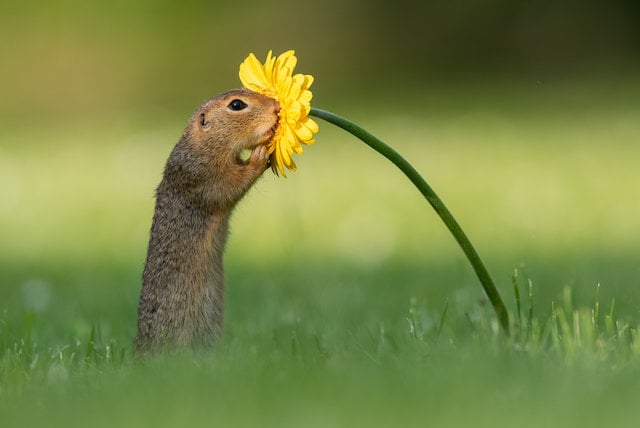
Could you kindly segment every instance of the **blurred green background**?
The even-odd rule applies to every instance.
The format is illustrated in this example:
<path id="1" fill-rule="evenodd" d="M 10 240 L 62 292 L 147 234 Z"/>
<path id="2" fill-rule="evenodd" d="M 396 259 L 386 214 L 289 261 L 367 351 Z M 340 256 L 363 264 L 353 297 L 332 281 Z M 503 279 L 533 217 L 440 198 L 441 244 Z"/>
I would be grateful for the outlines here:
<path id="1" fill-rule="evenodd" d="M 633 0 L 536 0 L 524 3 L 501 0 L 480 1 L 466 0 L 416 2 L 403 0 L 391 3 L 377 0 L 327 1 L 320 3 L 281 1 L 262 2 L 250 1 L 233 3 L 197 1 L 80 2 L 71 0 L 43 2 L 6 0 L 0 5 L 2 62 L 0 73 L 3 116 L 22 122 L 36 113 L 40 121 L 53 115 L 57 122 L 79 115 L 102 118 L 134 111 L 181 111 L 208 96 L 238 85 L 237 66 L 247 53 L 254 52 L 262 59 L 269 48 L 277 52 L 292 48 L 299 52 L 301 69 L 317 76 L 316 97 L 323 105 L 344 102 L 354 105 L 354 94 L 373 96 L 411 89 L 411 96 L 440 80 L 515 80 L 530 82 L 567 79 L 584 76 L 611 78 L 633 76 L 638 67 L 640 6 Z"/>
<path id="2" fill-rule="evenodd" d="M 513 269 L 521 266 L 533 281 L 542 309 L 568 284 L 589 299 L 599 282 L 605 298 L 617 297 L 619 307 L 632 319 L 637 318 L 640 299 L 640 205 L 638 198 L 640 137 L 640 9 L 636 1 L 458 1 L 408 2 L 357 1 L 291 2 L 117 1 L 106 3 L 71 1 L 32 2 L 8 0 L 0 4 L 0 273 L 0 306 L 16 324 L 28 313 L 36 313 L 53 337 L 86 333 L 93 323 L 105 323 L 123 343 L 135 334 L 135 311 L 153 206 L 153 193 L 166 158 L 191 113 L 205 99 L 239 85 L 237 67 L 250 51 L 263 59 L 268 50 L 297 49 L 298 71 L 315 75 L 313 105 L 350 117 L 403 153 L 436 189 L 470 236 L 507 299 Z M 446 299 L 460 299 L 472 307 L 482 296 L 481 290 L 456 245 L 428 205 L 393 167 L 349 136 L 323 123 L 315 145 L 298 158 L 299 171 L 285 180 L 267 174 L 237 209 L 227 256 L 229 281 L 229 324 L 256 309 L 256 293 L 271 301 L 278 284 L 302 301 L 324 302 L 329 312 L 336 300 L 368 297 L 361 310 L 373 301 L 400 315 L 414 295 L 439 308 Z M 322 287 L 308 288 L 305 281 L 311 274 Z"/>

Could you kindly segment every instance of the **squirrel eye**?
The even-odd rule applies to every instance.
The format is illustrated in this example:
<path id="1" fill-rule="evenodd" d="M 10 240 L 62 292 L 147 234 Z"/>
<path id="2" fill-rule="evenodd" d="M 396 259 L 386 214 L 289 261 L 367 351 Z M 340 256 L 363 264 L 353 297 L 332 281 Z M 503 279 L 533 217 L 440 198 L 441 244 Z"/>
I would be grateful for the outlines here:
<path id="1" fill-rule="evenodd" d="M 228 108 L 233 111 L 239 111 L 244 109 L 249 106 L 244 102 L 243 101 L 238 99 L 234 99 L 229 103 Z"/>

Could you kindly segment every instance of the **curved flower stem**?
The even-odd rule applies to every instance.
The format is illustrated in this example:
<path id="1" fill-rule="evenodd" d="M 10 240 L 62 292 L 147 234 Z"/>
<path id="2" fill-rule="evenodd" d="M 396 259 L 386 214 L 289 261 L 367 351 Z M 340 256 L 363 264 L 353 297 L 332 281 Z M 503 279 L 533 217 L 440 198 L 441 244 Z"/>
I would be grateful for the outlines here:
<path id="1" fill-rule="evenodd" d="M 355 136 L 396 165 L 410 180 L 428 201 L 445 224 L 456 240 L 471 264 L 483 287 L 495 311 L 501 326 L 505 332 L 509 333 L 509 319 L 507 310 L 488 272 L 475 249 L 458 223 L 442 201 L 414 168 L 395 150 L 362 128 L 346 119 L 327 111 L 311 108 L 310 115 L 323 119 L 339 127 Z"/>

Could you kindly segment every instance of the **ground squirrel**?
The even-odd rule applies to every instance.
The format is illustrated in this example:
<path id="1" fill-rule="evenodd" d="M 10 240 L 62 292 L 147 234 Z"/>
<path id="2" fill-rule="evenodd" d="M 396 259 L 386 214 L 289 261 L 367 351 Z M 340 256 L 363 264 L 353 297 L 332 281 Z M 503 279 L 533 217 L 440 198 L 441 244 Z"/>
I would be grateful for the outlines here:
<path id="1" fill-rule="evenodd" d="M 224 293 L 223 254 L 228 233 L 228 222 L 234 206 L 267 168 L 268 156 L 265 144 L 272 138 L 277 125 L 279 106 L 274 99 L 246 90 L 233 90 L 212 98 L 201 105 L 191 118 L 182 136 L 167 160 L 162 180 L 156 191 L 156 202 L 138 311 L 138 332 L 135 342 L 136 351 L 158 348 L 165 345 L 174 347 L 208 345 L 221 333 L 223 325 Z M 241 155 L 248 150 L 252 150 L 251 155 L 244 161 Z"/>

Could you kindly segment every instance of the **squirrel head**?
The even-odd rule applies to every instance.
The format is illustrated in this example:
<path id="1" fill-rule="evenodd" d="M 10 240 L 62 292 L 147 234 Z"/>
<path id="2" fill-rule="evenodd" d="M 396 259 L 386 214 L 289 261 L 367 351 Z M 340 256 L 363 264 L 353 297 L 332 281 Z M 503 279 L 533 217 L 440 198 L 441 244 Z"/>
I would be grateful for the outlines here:
<path id="1" fill-rule="evenodd" d="M 279 103 L 272 98 L 244 89 L 239 89 L 223 93 L 203 103 L 192 116 L 180 140 L 169 157 L 165 170 L 165 179 L 161 185 L 162 191 L 189 199 L 191 205 L 200 207 L 207 210 L 230 210 L 248 188 L 267 167 L 268 157 L 265 146 L 274 135 L 278 123 Z M 248 160 L 242 160 L 241 155 L 244 150 L 251 150 L 252 154 Z"/>
<path id="2" fill-rule="evenodd" d="M 261 144 L 265 144 L 273 137 L 278 121 L 279 104 L 272 98 L 244 89 L 228 91 L 203 103 L 193 115 L 189 124 L 190 140 L 196 150 L 216 157 L 216 161 L 222 158 L 241 164 L 247 163 L 240 158 L 242 151 L 247 149 L 252 150 Z"/>

